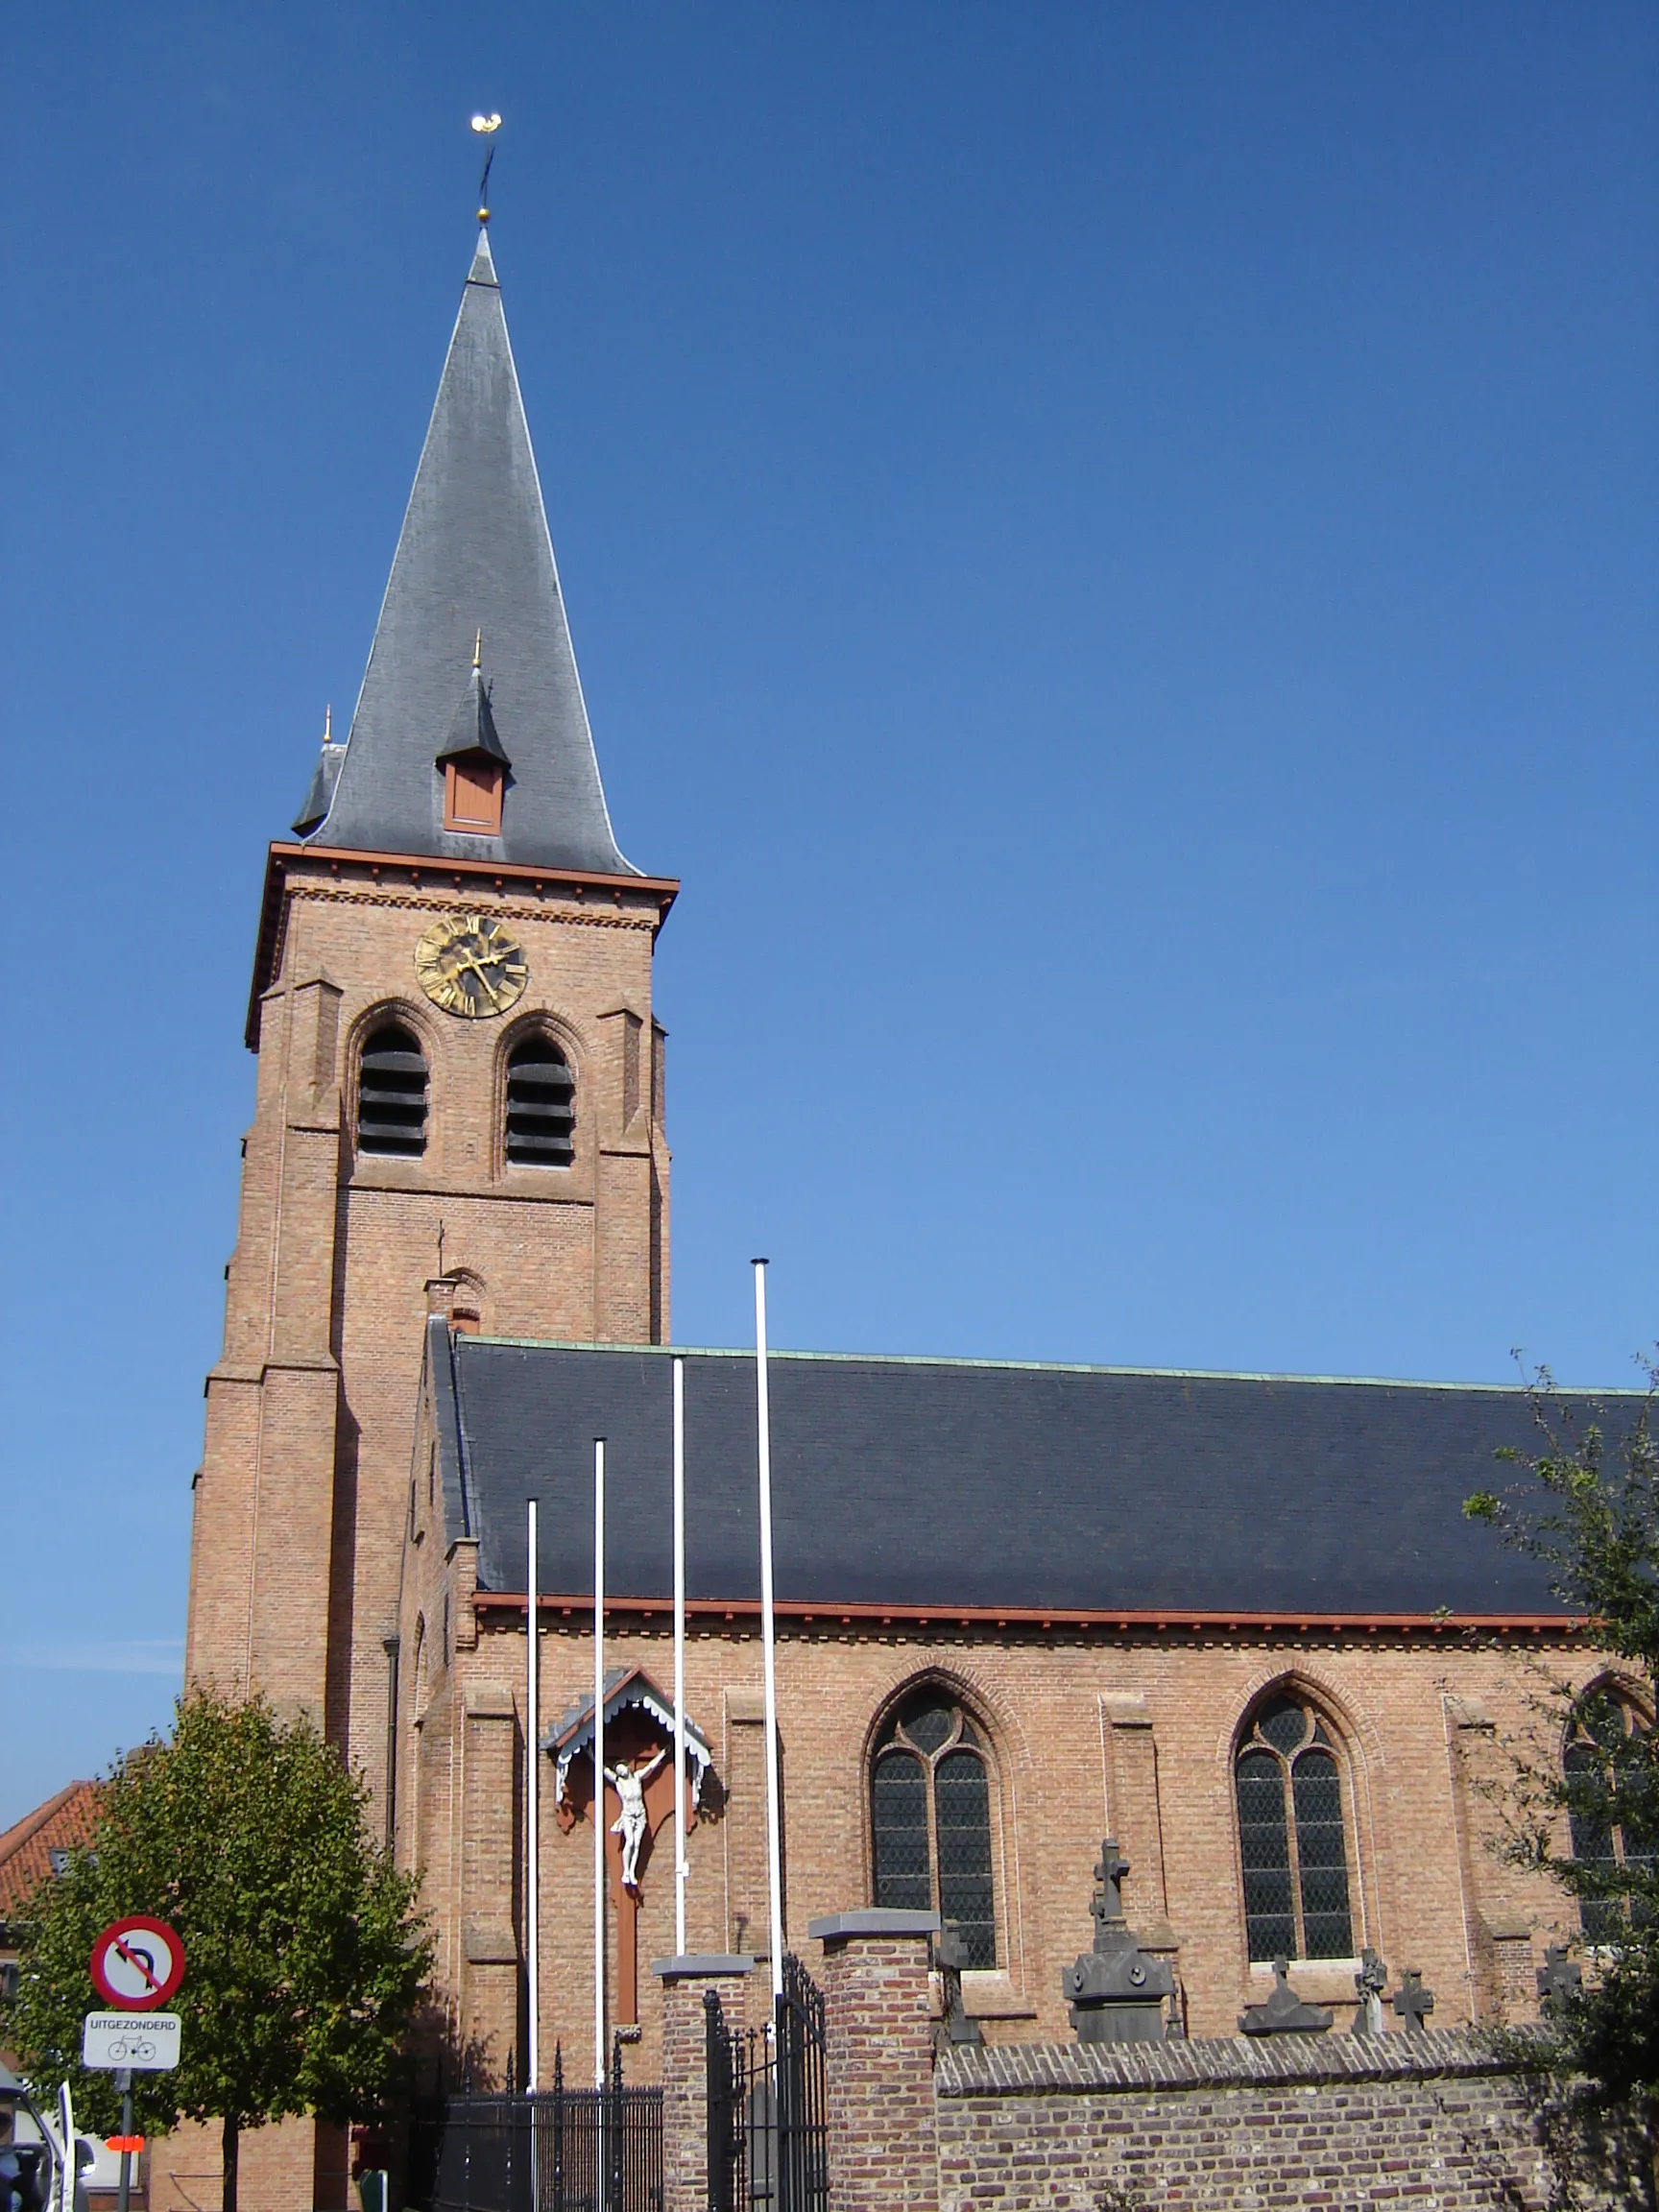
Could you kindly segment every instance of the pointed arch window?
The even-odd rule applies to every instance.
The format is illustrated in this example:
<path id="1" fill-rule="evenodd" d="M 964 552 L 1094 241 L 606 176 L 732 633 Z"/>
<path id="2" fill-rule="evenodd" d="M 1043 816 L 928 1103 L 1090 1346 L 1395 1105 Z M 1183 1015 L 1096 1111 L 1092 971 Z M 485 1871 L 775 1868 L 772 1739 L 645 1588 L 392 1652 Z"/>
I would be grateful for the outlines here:
<path id="1" fill-rule="evenodd" d="M 1235 1759 L 1235 1781 L 1250 1960 L 1334 1959 L 1353 1956 L 1345 1776 L 1339 1741 L 1318 1709 L 1298 1694 L 1279 1694 L 1257 1709 Z"/>
<path id="2" fill-rule="evenodd" d="M 1574 1861 L 1608 1880 L 1611 1894 L 1579 1896 L 1579 1911 L 1584 1937 L 1591 1943 L 1614 1942 L 1626 1933 L 1634 1914 L 1640 1926 L 1644 1918 L 1640 1900 L 1621 1891 L 1626 1876 L 1650 1875 L 1655 1860 L 1654 1839 L 1629 1818 L 1611 1820 L 1609 1796 L 1646 1793 L 1651 1763 L 1650 1722 L 1626 1700 L 1607 1689 L 1584 1696 L 1574 1714 L 1562 1761 L 1569 1791 L 1569 1819 Z"/>
<path id="3" fill-rule="evenodd" d="M 567 1168 L 573 1162 L 575 1130 L 574 1077 L 562 1050 L 549 1037 L 538 1034 L 523 1040 L 510 1052 L 507 1070 L 505 1151 L 509 1164 Z"/>
<path id="4" fill-rule="evenodd" d="M 356 1142 L 359 1152 L 409 1158 L 422 1157 L 426 1142 L 428 1073 L 426 1059 L 417 1037 L 402 1023 L 388 1022 L 377 1026 L 364 1042 L 359 1067 Z"/>
<path id="5" fill-rule="evenodd" d="M 994 1969 L 997 1959 L 989 1749 L 979 1729 L 957 1702 L 935 1686 L 915 1691 L 897 1707 L 878 1741 L 870 1776 L 875 1902 L 879 1907 L 938 1912 L 962 1933 L 970 1968 Z"/>

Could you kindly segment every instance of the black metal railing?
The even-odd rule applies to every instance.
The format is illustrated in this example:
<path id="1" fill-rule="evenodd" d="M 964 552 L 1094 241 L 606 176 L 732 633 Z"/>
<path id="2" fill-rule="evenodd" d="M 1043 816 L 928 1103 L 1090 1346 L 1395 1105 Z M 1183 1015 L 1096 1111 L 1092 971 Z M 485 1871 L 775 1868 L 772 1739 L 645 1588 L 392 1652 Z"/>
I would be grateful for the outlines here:
<path id="1" fill-rule="evenodd" d="M 663 2202 L 662 2092 L 660 2086 L 624 2086 L 618 2047 L 613 2057 L 613 2078 L 605 2088 L 566 2089 L 561 2052 L 556 2052 L 552 2088 L 531 2094 L 463 2092 L 435 2100 L 417 2115 L 412 2145 L 412 2197 L 434 2212 L 661 2212 Z"/>
<path id="2" fill-rule="evenodd" d="M 767 2030 L 745 2030 L 728 2025 L 716 1991 L 705 1994 L 709 2212 L 829 2212 L 827 2093 L 823 1995 L 792 1954 L 783 1960 L 783 1990 L 775 1998 L 773 2022 Z"/>

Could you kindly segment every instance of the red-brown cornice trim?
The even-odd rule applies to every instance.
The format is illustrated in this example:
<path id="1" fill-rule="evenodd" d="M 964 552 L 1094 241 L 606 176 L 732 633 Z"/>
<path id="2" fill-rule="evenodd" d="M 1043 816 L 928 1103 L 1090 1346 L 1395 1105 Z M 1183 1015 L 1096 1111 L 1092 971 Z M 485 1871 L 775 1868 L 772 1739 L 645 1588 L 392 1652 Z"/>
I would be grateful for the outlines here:
<path id="1" fill-rule="evenodd" d="M 269 849 L 245 1035 L 249 1050 L 258 1049 L 260 998 L 271 982 L 281 915 L 281 901 L 290 862 L 306 860 L 330 872 L 370 872 L 380 880 L 405 875 L 418 889 L 444 879 L 456 883 L 468 877 L 488 878 L 495 887 L 510 881 L 539 889 L 548 884 L 603 890 L 619 900 L 623 890 L 655 896 L 661 926 L 680 889 L 679 879 L 613 875 L 442 855 L 414 855 L 274 841 Z"/>
<path id="2" fill-rule="evenodd" d="M 522 881 L 550 881 L 668 894 L 670 901 L 681 887 L 678 879 L 570 870 L 494 860 L 439 855 L 416 855 L 276 841 L 270 846 L 271 857 L 306 859 L 327 865 L 356 863 L 379 870 L 394 869 L 435 877 L 469 875 Z"/>
<path id="3" fill-rule="evenodd" d="M 1108 1609 L 928 1606 L 779 1601 L 774 1612 L 781 1619 L 828 1629 L 875 1623 L 883 1627 L 1093 1629 L 1124 1632 L 1274 1632 L 1297 1634 L 1415 1633 L 1441 1636 L 1473 1632 L 1527 1635 L 1574 1634 L 1587 1625 L 1582 1618 L 1564 1615 L 1218 1611 L 1187 1608 Z M 687 1618 L 726 1623 L 759 1620 L 757 1600 L 688 1600 Z M 672 1599 L 606 1597 L 607 1616 L 634 1615 L 649 1619 L 672 1614 Z M 538 1614 L 587 1620 L 592 1613 L 591 1596 L 542 1596 Z M 474 1591 L 470 1602 L 478 1612 L 525 1612 L 526 1594 Z"/>

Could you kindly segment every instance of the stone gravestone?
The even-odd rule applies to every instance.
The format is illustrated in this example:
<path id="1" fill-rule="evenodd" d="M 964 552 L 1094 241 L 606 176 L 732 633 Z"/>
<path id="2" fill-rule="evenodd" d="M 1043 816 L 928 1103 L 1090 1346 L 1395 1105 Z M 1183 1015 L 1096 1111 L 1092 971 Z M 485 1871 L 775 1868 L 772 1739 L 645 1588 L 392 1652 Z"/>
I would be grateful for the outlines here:
<path id="1" fill-rule="evenodd" d="M 1546 2017 L 1551 2017 L 1562 2010 L 1582 1986 L 1582 1968 L 1578 1962 L 1569 1960 L 1565 1945 L 1548 1945 L 1545 1954 L 1545 1965 L 1534 1973 L 1541 2008 Z"/>
<path id="2" fill-rule="evenodd" d="M 1361 1953 L 1361 1971 L 1354 1977 L 1358 1999 L 1351 2032 L 1357 2036 L 1381 2036 L 1385 2031 L 1382 1998 L 1387 1977 L 1385 1964 L 1374 1949 L 1367 1947 Z"/>
<path id="3" fill-rule="evenodd" d="M 983 2034 L 977 2021 L 967 2015 L 963 2000 L 961 1977 L 968 1960 L 966 1942 L 955 1925 L 948 1922 L 934 1940 L 933 1957 L 943 1984 L 944 2009 L 942 2018 L 934 2025 L 934 2044 L 936 2055 L 949 2047 L 977 2047 L 983 2045 Z"/>
<path id="4" fill-rule="evenodd" d="M 1420 1969 L 1404 1969 L 1402 1986 L 1390 2002 L 1401 2018 L 1403 2028 L 1409 2032 L 1425 2032 L 1428 2014 L 1433 2008 L 1435 2000 L 1432 1992 L 1422 1987 Z"/>
<path id="5" fill-rule="evenodd" d="M 1079 2041 L 1161 2040 L 1165 2033 L 1164 2006 L 1175 1989 L 1170 1966 L 1142 1953 L 1126 1921 L 1121 1903 L 1121 1884 L 1130 1867 L 1114 1839 L 1106 1839 L 1094 1873 L 1098 1886 L 1090 1908 L 1096 1926 L 1093 1947 L 1063 1972 L 1063 1994 L 1070 2000 L 1072 2024 Z"/>
<path id="6" fill-rule="evenodd" d="M 1287 1982 L 1288 1959 L 1283 1954 L 1272 1960 L 1276 1984 L 1269 1995 L 1262 2004 L 1247 2008 L 1239 2016 L 1239 2031 L 1248 2035 L 1328 2032 L 1334 2018 L 1330 2009 L 1304 2003 Z"/>

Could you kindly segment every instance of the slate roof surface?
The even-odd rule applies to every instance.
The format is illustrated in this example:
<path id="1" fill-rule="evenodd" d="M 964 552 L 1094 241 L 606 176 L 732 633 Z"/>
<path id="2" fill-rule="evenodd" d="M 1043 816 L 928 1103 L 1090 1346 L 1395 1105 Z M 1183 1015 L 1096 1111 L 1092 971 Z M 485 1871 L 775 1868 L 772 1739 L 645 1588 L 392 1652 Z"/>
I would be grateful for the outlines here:
<path id="1" fill-rule="evenodd" d="M 96 1823 L 98 1786 L 85 1780 L 72 1782 L 0 1836 L 0 1920 L 17 1909 L 52 1872 L 50 1853 L 56 1849 L 72 1849 L 89 1841 Z"/>
<path id="2" fill-rule="evenodd" d="M 343 759 L 315 776 L 301 823 L 325 804 L 326 816 L 307 839 L 316 846 L 497 860 L 605 875 L 637 876 L 615 844 L 608 815 L 488 236 L 482 231 L 449 347 Z M 444 776 L 437 764 L 467 685 L 479 631 L 494 725 L 512 765 L 498 837 L 444 830 Z"/>
<path id="3" fill-rule="evenodd" d="M 1465 1496 L 1515 1479 L 1492 1460 L 1495 1447 L 1533 1437 L 1520 1390 L 775 1354 L 771 1369 L 776 1582 L 781 1601 L 933 1607 L 1343 1613 L 1562 1613 L 1541 1570 L 1460 1515 Z M 616 1599 L 670 1596 L 671 1358 L 661 1350 L 549 1347 L 447 1335 L 439 1324 L 431 1336 L 450 1526 L 479 1537 L 479 1587 L 508 1593 L 525 1589 L 524 1501 L 541 1498 L 540 1586 L 545 1595 L 591 1594 L 592 1438 L 608 1437 L 608 1586 Z M 685 1351 L 688 1587 L 693 1599 L 754 1601 L 758 1592 L 754 1358 Z"/>

